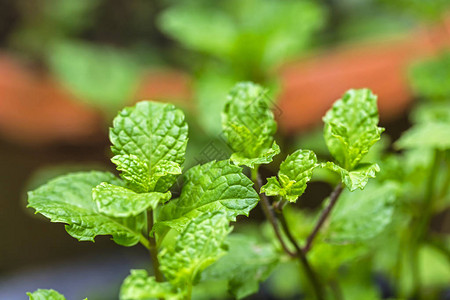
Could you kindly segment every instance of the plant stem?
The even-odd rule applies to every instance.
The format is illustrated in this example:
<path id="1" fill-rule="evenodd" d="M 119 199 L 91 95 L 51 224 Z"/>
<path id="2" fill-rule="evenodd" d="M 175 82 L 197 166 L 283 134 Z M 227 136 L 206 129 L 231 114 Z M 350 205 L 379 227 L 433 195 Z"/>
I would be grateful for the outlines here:
<path id="1" fill-rule="evenodd" d="M 331 280 L 330 283 L 331 289 L 334 295 L 335 300 L 344 300 L 342 292 L 339 284 L 337 280 Z"/>
<path id="2" fill-rule="evenodd" d="M 152 262 L 155 278 L 157 282 L 163 282 L 164 278 L 160 270 L 160 265 L 159 260 L 157 255 L 158 253 L 158 248 L 157 250 L 155 235 L 151 236 L 149 236 L 149 248 L 150 255 Z M 148 215 L 150 228 L 152 228 L 154 223 L 154 220 L 153 211 L 152 211 L 148 213 Z"/>
<path id="3" fill-rule="evenodd" d="M 275 234 L 281 245 L 283 249 L 288 255 L 292 257 L 296 257 L 296 253 L 292 252 L 287 246 L 282 236 L 274 213 L 271 208 L 269 200 L 265 194 L 260 194 L 260 190 L 262 185 L 262 181 L 258 173 L 258 169 L 256 166 L 252 171 L 252 179 L 255 184 L 257 191 L 261 198 L 260 205 L 266 218 L 270 223 L 274 230 Z"/>
<path id="4" fill-rule="evenodd" d="M 280 229 L 278 225 L 277 218 L 270 204 L 268 197 L 264 194 L 259 193 L 262 185 L 262 181 L 258 173 L 257 167 L 252 170 L 252 179 L 254 182 L 261 199 L 261 207 L 266 217 L 271 224 L 274 230 L 275 234 L 281 245 L 284 251 L 290 256 L 294 258 L 298 258 L 303 266 L 307 276 L 311 282 L 315 293 L 318 300 L 324 300 L 324 293 L 315 273 L 311 267 L 306 257 L 292 235 L 281 211 L 279 215 L 281 216 L 280 221 L 287 236 L 294 246 L 297 252 L 292 252 L 287 246 L 281 234 Z"/>
<path id="5" fill-rule="evenodd" d="M 317 299 L 324 299 L 324 293 L 321 285 L 318 279 L 316 274 L 309 263 L 306 256 L 296 241 L 291 232 L 289 228 L 283 213 L 282 211 L 278 213 L 280 222 L 284 231 L 286 235 L 290 241 L 294 246 L 296 250 L 296 255 L 299 260 L 303 266 L 308 278 L 309 278 L 316 294 Z"/>
<path id="6" fill-rule="evenodd" d="M 413 295 L 421 299 L 421 295 L 422 293 L 421 288 L 420 267 L 419 269 L 418 258 L 419 248 L 421 243 L 424 239 L 426 235 L 432 215 L 433 211 L 433 205 L 435 193 L 435 184 L 443 152 L 435 149 L 434 153 L 432 165 L 428 179 L 423 203 L 421 209 L 421 214 L 422 218 L 418 220 L 418 224 L 416 234 L 416 236 L 412 238 L 412 248 L 411 252 L 412 256 L 411 258 L 412 276 L 415 288 Z"/>
<path id="7" fill-rule="evenodd" d="M 323 211 L 315 227 L 310 235 L 308 236 L 306 244 L 304 248 L 303 247 L 303 252 L 306 254 L 310 249 L 312 245 L 314 239 L 320 230 L 325 221 L 333 208 L 337 202 L 338 199 L 343 189 L 343 187 L 342 183 L 339 183 L 335 188 L 331 194 L 330 197 L 330 201 L 328 205 Z"/>

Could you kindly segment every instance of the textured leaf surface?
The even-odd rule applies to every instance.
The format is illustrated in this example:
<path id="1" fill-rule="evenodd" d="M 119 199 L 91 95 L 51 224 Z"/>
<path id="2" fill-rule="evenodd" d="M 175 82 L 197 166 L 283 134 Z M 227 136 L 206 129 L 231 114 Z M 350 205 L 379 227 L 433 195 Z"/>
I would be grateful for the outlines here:
<path id="1" fill-rule="evenodd" d="M 334 242 L 354 242 L 366 240 L 374 237 L 384 230 L 384 229 L 391 221 L 394 210 L 394 206 L 398 189 L 397 185 L 387 183 L 382 185 L 372 184 L 367 186 L 365 191 L 345 192 L 342 194 L 337 204 L 330 217 L 330 222 L 327 234 L 327 239 Z"/>
<path id="2" fill-rule="evenodd" d="M 358 189 L 364 189 L 364 188 L 368 182 L 369 178 L 376 178 L 376 173 L 380 171 L 379 165 L 375 164 L 365 163 L 359 165 L 350 172 L 331 162 L 321 163 L 321 167 L 328 169 L 335 172 L 339 174 L 346 187 L 351 191 Z"/>
<path id="3" fill-rule="evenodd" d="M 180 197 L 171 201 L 162 207 L 158 217 L 158 221 L 168 226 L 181 230 L 189 221 L 205 212 L 224 211 L 229 219 L 234 221 L 237 215 L 248 215 L 251 209 L 256 206 L 259 200 L 258 195 L 253 188 L 253 184 L 250 179 L 242 173 L 242 169 L 226 160 L 225 161 L 211 162 L 191 168 L 185 175 L 185 182 Z"/>
<path id="4" fill-rule="evenodd" d="M 28 292 L 27 295 L 29 296 L 29 300 L 66 300 L 66 299 L 63 295 L 52 289 L 39 289 L 32 293 Z"/>
<path id="5" fill-rule="evenodd" d="M 325 124 L 324 131 L 324 135 L 327 146 L 331 154 L 342 167 L 348 170 L 352 170 L 361 160 L 366 155 L 373 144 L 380 139 L 380 136 L 384 129 L 377 126 L 379 120 L 377 106 L 377 98 L 369 89 L 362 89 L 358 90 L 350 90 L 344 94 L 342 98 L 335 102 L 333 106 L 323 118 Z"/>
<path id="6" fill-rule="evenodd" d="M 245 83 L 238 83 L 230 92 L 222 114 L 222 125 L 224 133 L 230 146 L 234 152 L 231 158 L 233 162 L 239 165 L 246 165 L 253 168 L 255 164 L 263 164 L 271 162 L 273 157 L 280 152 L 279 148 L 274 141 L 273 136 L 276 131 L 276 123 L 272 112 L 269 106 L 269 101 L 266 90 L 260 86 L 252 83 L 247 82 Z"/>
<path id="7" fill-rule="evenodd" d="M 159 253 L 159 257 L 162 271 L 168 280 L 175 286 L 182 286 L 191 285 L 205 268 L 210 265 L 226 253 L 222 246 L 226 237 L 231 230 L 227 216 L 221 212 L 206 213 L 194 219 L 188 224 L 183 232 L 177 238 L 174 248 L 170 249 L 165 249 Z"/>
<path id="8" fill-rule="evenodd" d="M 140 216 L 133 218 L 115 218 L 102 215 L 98 210 L 96 204 L 92 198 L 92 189 L 99 184 L 103 182 L 107 182 L 118 185 L 122 182 L 109 173 L 92 171 L 94 172 L 84 172 L 74 173 L 59 177 L 51 181 L 28 194 L 28 206 L 34 208 L 36 212 L 45 216 L 54 222 L 66 223 L 66 231 L 72 236 L 81 241 L 94 241 L 95 236 L 100 235 L 112 235 L 115 242 L 121 245 L 128 246 L 136 244 L 140 238 L 140 231 L 144 225 L 144 219 Z"/>
<path id="9" fill-rule="evenodd" d="M 147 192 L 151 191 L 166 192 L 176 180 L 175 174 L 181 173 L 181 165 L 184 161 L 188 130 L 183 113 L 172 105 L 147 101 L 136 103 L 136 106 L 123 109 L 114 120 L 110 133 L 110 139 L 113 145 L 112 150 L 114 154 L 119 156 L 114 157 L 112 161 L 117 164 L 119 170 L 123 171 L 123 178 L 138 192 Z"/>
<path id="10" fill-rule="evenodd" d="M 171 196 L 171 192 L 161 193 L 156 192 L 144 193 L 136 193 L 129 189 L 104 182 L 93 188 L 93 198 L 96 203 L 99 212 L 112 217 L 122 217 L 137 216 L 149 208 L 155 209 L 159 203 L 169 200 Z"/>
<path id="11" fill-rule="evenodd" d="M 240 299 L 257 292 L 259 288 L 259 284 L 268 278 L 271 272 L 279 262 L 279 256 L 271 245 L 263 244 L 260 243 L 250 236 L 242 234 L 233 234 L 227 237 L 227 243 L 229 247 L 228 253 L 211 266 L 206 269 L 202 275 L 202 280 L 206 281 L 211 280 L 227 280 L 229 292 L 236 298 Z"/>
<path id="12" fill-rule="evenodd" d="M 314 152 L 309 150 L 297 150 L 286 158 L 281 164 L 278 174 L 278 180 L 274 177 L 268 178 L 268 183 L 261 188 L 261 192 L 265 193 L 269 196 L 276 196 L 278 195 L 291 202 L 295 202 L 299 196 L 303 194 L 307 186 L 307 182 L 311 180 L 313 170 L 318 166 L 317 162 L 317 158 Z"/>
<path id="13" fill-rule="evenodd" d="M 182 299 L 182 294 L 176 292 L 171 284 L 167 282 L 159 283 L 161 282 L 156 282 L 155 278 L 149 276 L 146 270 L 131 270 L 131 274 L 125 279 L 121 287 L 120 294 L 120 300 L 140 300 L 157 299 L 162 298 L 168 300 Z"/>
<path id="14" fill-rule="evenodd" d="M 417 124 L 403 134 L 401 138 L 395 143 L 396 147 L 402 149 L 425 148 L 429 148 L 443 150 L 450 149 L 450 123 L 438 122 L 427 123 Z"/>

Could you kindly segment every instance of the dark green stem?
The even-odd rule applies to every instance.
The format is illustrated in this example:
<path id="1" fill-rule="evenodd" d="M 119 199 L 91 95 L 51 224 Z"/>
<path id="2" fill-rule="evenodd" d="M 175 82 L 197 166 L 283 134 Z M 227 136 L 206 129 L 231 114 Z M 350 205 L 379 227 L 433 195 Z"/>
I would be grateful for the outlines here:
<path id="1" fill-rule="evenodd" d="M 164 278 L 160 270 L 160 265 L 158 257 L 158 248 L 157 250 L 155 235 L 151 236 L 149 236 L 149 249 L 150 255 L 152 262 L 155 278 L 157 282 L 163 282 Z M 152 228 L 154 223 L 153 211 L 152 211 L 148 213 L 149 224 L 150 228 Z"/>
<path id="2" fill-rule="evenodd" d="M 424 199 L 421 208 L 421 217 L 418 221 L 417 231 L 415 232 L 416 236 L 412 238 L 411 260 L 412 276 L 415 288 L 413 294 L 416 298 L 422 299 L 422 284 L 420 276 L 420 270 L 418 262 L 419 257 L 418 256 L 420 245 L 425 239 L 433 211 L 435 192 L 435 185 L 443 152 L 435 149 L 434 153 L 432 165 L 428 179 Z"/>
<path id="3" fill-rule="evenodd" d="M 311 282 L 317 299 L 321 300 L 325 299 L 323 291 L 315 273 L 311 267 L 306 257 L 306 256 L 298 245 L 295 239 L 292 235 L 286 222 L 284 216 L 281 211 L 280 216 L 281 216 L 280 221 L 285 232 L 288 238 L 296 249 L 296 252 L 291 251 L 287 246 L 281 234 L 278 224 L 277 218 L 271 206 L 268 198 L 265 194 L 261 194 L 260 191 L 262 185 L 262 181 L 258 173 L 258 169 L 252 169 L 252 179 L 254 182 L 261 199 L 260 203 L 263 211 L 266 217 L 272 226 L 274 230 L 275 234 L 281 245 L 284 251 L 290 256 L 294 258 L 298 258 L 303 266 L 307 276 Z"/>
<path id="4" fill-rule="evenodd" d="M 315 292 L 317 299 L 324 299 L 324 292 L 316 274 L 309 263 L 305 254 L 300 247 L 291 232 L 282 211 L 277 214 L 283 229 L 290 242 L 293 244 L 296 250 L 296 256 L 302 264 L 306 274 L 308 278 L 309 278 Z"/>
<path id="5" fill-rule="evenodd" d="M 269 222 L 274 230 L 275 234 L 281 245 L 283 249 L 288 255 L 292 257 L 296 257 L 296 253 L 295 253 L 288 248 L 282 236 L 274 213 L 271 208 L 269 200 L 265 194 L 260 194 L 260 190 L 262 185 L 261 179 L 258 173 L 257 166 L 252 171 L 252 179 L 257 189 L 257 191 L 260 196 L 261 202 L 260 200 L 260 205 L 266 218 Z"/>
<path id="6" fill-rule="evenodd" d="M 322 227 L 331 211 L 337 202 L 338 199 L 341 193 L 342 193 L 343 187 L 342 183 L 339 183 L 333 191 L 330 196 L 330 201 L 326 208 L 323 211 L 315 227 L 310 235 L 308 236 L 306 244 L 303 249 L 303 252 L 306 254 L 310 249 L 312 245 L 313 241 Z"/>

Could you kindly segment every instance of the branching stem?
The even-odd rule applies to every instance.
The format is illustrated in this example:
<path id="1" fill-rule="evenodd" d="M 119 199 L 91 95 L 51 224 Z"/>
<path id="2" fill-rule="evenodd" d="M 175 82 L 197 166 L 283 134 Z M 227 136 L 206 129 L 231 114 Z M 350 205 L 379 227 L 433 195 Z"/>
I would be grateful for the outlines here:
<path id="1" fill-rule="evenodd" d="M 303 266 L 307 276 L 311 282 L 315 293 L 318 300 L 322 300 L 325 299 L 323 290 L 321 285 L 315 273 L 311 267 L 305 255 L 301 249 L 290 231 L 287 223 L 281 210 L 278 214 L 281 225 L 286 235 L 296 250 L 295 252 L 291 251 L 287 246 L 281 234 L 278 224 L 277 218 L 270 204 L 268 197 L 264 194 L 259 193 L 262 185 L 262 181 L 260 176 L 259 176 L 257 168 L 253 168 L 252 171 L 252 178 L 255 184 L 261 199 L 261 206 L 266 217 L 271 224 L 274 230 L 275 234 L 281 245 L 284 251 L 290 256 L 294 258 L 298 258 L 300 262 Z"/>
<path id="2" fill-rule="evenodd" d="M 309 251 L 316 236 L 325 222 L 328 216 L 335 205 L 341 193 L 342 193 L 343 187 L 342 183 L 339 183 L 335 188 L 331 194 L 330 197 L 330 201 L 326 208 L 323 211 L 315 227 L 310 235 L 308 236 L 306 244 L 302 251 L 306 254 Z"/>

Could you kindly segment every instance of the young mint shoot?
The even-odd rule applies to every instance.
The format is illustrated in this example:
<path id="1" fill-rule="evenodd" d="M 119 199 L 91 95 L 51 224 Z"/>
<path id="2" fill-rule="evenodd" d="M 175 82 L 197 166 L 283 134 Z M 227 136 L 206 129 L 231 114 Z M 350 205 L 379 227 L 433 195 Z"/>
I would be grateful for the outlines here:
<path id="1" fill-rule="evenodd" d="M 280 151 L 274 137 L 277 127 L 266 90 L 260 86 L 249 82 L 237 84 L 229 93 L 222 115 L 223 132 L 233 152 L 229 160 L 212 161 L 192 167 L 183 174 L 183 185 L 179 198 L 173 198 L 170 190 L 182 172 L 188 138 L 188 127 L 182 111 L 169 104 L 145 101 L 122 110 L 114 120 L 110 133 L 112 160 L 120 174 L 120 179 L 111 173 L 95 171 L 74 173 L 59 177 L 29 193 L 28 205 L 53 222 L 64 223 L 69 234 L 81 241 L 93 241 L 97 235 L 110 235 L 117 244 L 125 246 L 143 245 L 150 253 L 153 268 L 150 272 L 145 270 L 133 270 L 123 283 L 120 292 L 120 299 L 127 300 L 162 299 L 191 299 L 199 285 L 215 280 L 225 282 L 230 294 L 239 299 L 257 292 L 259 286 L 281 262 L 298 260 L 307 279 L 305 292 L 315 299 L 326 299 L 328 286 L 325 278 L 315 270 L 315 263 L 311 265 L 309 251 L 315 257 L 313 241 L 318 243 L 318 249 L 323 249 L 341 241 L 352 243 L 377 236 L 389 223 L 393 212 L 392 204 L 395 199 L 392 186 L 382 192 L 377 186 L 371 187 L 375 196 L 363 200 L 366 192 L 358 191 L 358 197 L 347 194 L 358 188 L 362 190 L 379 169 L 376 163 L 361 163 L 371 146 L 379 140 L 383 129 L 378 126 L 378 114 L 375 96 L 368 90 L 349 90 L 324 117 L 325 126 L 324 137 L 334 162 L 321 161 L 312 150 L 299 149 L 287 156 L 280 166 L 276 176 L 263 180 L 259 172 L 262 165 L 269 164 Z M 285 214 L 285 207 L 300 200 L 315 172 L 320 167 L 339 173 L 342 182 L 338 184 L 309 235 L 301 240 L 296 237 Z M 238 216 L 248 216 L 258 202 L 273 230 L 272 241 L 264 241 L 258 232 L 251 235 L 247 233 L 233 234 L 230 222 L 235 222 Z M 54 290 L 39 290 L 29 295 L 31 299 L 66 299 Z M 342 204 L 332 211 L 345 185 L 349 191 L 344 194 Z M 367 235 L 359 229 L 365 220 L 369 222 L 362 228 L 371 228 Z M 330 225 L 322 230 L 330 214 Z M 352 219 L 351 215 L 360 215 L 358 219 Z M 245 175 L 250 168 L 251 178 Z"/>

